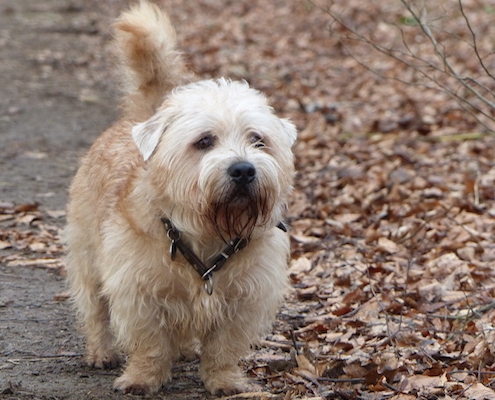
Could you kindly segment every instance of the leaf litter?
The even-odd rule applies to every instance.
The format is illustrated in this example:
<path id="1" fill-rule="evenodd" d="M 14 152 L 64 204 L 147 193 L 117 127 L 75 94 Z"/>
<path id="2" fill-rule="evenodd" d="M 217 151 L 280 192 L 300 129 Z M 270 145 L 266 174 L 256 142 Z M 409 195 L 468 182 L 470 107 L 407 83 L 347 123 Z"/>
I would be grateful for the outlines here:
<path id="1" fill-rule="evenodd" d="M 277 112 L 292 119 L 301 131 L 295 149 L 297 174 L 288 216 L 293 250 L 289 271 L 292 289 L 280 313 L 273 331 L 244 363 L 251 377 L 263 384 L 265 391 L 230 398 L 416 399 L 421 398 L 491 399 L 495 397 L 495 242 L 495 139 L 480 133 L 482 128 L 444 93 L 415 86 L 404 87 L 396 80 L 387 80 L 370 73 L 329 32 L 330 17 L 312 2 L 273 2 L 262 4 L 240 1 L 221 8 L 209 1 L 200 6 L 183 4 L 170 11 L 179 21 L 187 13 L 190 23 L 181 26 L 178 33 L 192 69 L 201 77 L 226 75 L 245 79 L 268 95 Z M 65 218 L 63 211 L 46 211 L 34 204 L 0 204 L 0 262 L 13 267 L 24 265 L 53 269 L 63 274 L 61 231 L 53 221 Z M 371 31 L 385 5 L 371 1 L 362 14 L 363 2 L 345 1 L 349 18 L 354 18 Z M 369 68 L 376 66 L 385 74 L 402 77 L 409 72 L 383 60 L 371 58 Z M 363 43 L 354 43 L 350 50 L 362 55 L 367 49 Z M 462 42 L 452 63 L 465 62 Z M 201 7 L 212 18 L 207 25 L 197 7 Z M 477 3 L 465 0 L 465 8 L 472 11 Z M 385 35 L 388 27 L 382 24 L 377 34 Z M 488 34 L 493 27 L 479 23 Z M 204 35 L 197 35 L 198 26 L 204 28 Z M 479 12 L 473 14 L 477 21 L 483 19 Z"/>
<path id="2" fill-rule="evenodd" d="M 9 267 L 24 266 L 29 266 L 54 269 L 63 274 L 63 264 L 61 259 L 64 249 L 61 237 L 61 228 L 52 221 L 66 216 L 64 212 L 40 211 L 38 204 L 34 203 L 15 205 L 11 203 L 0 203 L 0 249 L 2 253 L 0 257 L 0 263 L 4 264 Z"/>

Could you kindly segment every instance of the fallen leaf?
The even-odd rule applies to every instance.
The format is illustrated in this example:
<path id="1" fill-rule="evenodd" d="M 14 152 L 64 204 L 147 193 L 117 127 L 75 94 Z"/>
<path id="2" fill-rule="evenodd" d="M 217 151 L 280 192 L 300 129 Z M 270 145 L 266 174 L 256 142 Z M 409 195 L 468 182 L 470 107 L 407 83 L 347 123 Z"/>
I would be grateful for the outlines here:
<path id="1" fill-rule="evenodd" d="M 406 393 L 419 390 L 444 387 L 447 381 L 446 374 L 445 372 L 442 376 L 435 376 L 415 375 L 404 377 L 401 383 L 401 391 L 406 392 Z"/>
<path id="2" fill-rule="evenodd" d="M 291 274 L 293 274 L 297 275 L 297 274 L 310 271 L 312 267 L 312 262 L 306 257 L 301 257 L 299 258 L 291 261 L 290 267 L 289 270 Z"/>
<path id="3" fill-rule="evenodd" d="M 35 266 L 49 268 L 58 268 L 62 267 L 61 259 L 25 259 L 21 258 L 8 261 L 6 264 L 8 267 L 29 266 Z"/>
<path id="4" fill-rule="evenodd" d="M 0 240 L 0 250 L 7 249 L 7 248 L 11 248 L 12 246 L 10 242 L 2 240 Z"/>
<path id="5" fill-rule="evenodd" d="M 378 244 L 377 249 L 381 251 L 388 252 L 386 253 L 392 254 L 396 253 L 400 251 L 400 247 L 394 242 L 391 240 L 384 237 L 380 237 L 378 240 Z"/>
<path id="6" fill-rule="evenodd" d="M 495 391 L 489 388 L 478 382 L 467 388 L 464 392 L 464 395 L 468 397 L 468 399 L 473 400 L 491 400 L 495 399 Z"/>
<path id="7" fill-rule="evenodd" d="M 15 207 L 15 212 L 18 213 L 24 213 L 28 212 L 37 211 L 39 206 L 39 204 L 37 203 L 24 203 L 26 204 L 21 204 Z"/>
<path id="8" fill-rule="evenodd" d="M 296 357 L 297 366 L 299 370 L 308 372 L 310 374 L 316 376 L 316 372 L 317 372 L 315 367 L 308 359 L 304 354 L 297 354 Z"/>

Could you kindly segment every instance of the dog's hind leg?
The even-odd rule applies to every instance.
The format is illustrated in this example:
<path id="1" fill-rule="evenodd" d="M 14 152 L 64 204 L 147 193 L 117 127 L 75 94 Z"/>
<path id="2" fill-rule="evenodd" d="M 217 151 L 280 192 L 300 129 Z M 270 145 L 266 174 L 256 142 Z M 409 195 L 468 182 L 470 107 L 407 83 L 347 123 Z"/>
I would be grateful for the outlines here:
<path id="1" fill-rule="evenodd" d="M 108 369 L 117 367 L 121 362 L 121 356 L 115 349 L 115 338 L 110 329 L 109 322 L 109 315 L 108 304 L 105 298 L 100 296 L 92 300 L 93 304 L 92 307 L 87 314 L 85 318 L 85 324 L 84 329 L 87 340 L 86 362 L 92 367 Z"/>
<path id="2" fill-rule="evenodd" d="M 95 258 L 94 251 L 89 238 L 85 236 L 85 231 L 78 226 L 67 228 L 68 249 L 67 262 L 67 275 L 72 299 L 77 310 L 78 318 L 82 325 L 82 330 L 87 340 L 86 361 L 88 365 L 99 368 L 113 368 L 119 365 L 121 361 L 120 355 L 115 348 L 115 338 L 110 328 L 108 302 L 101 292 L 101 284 L 94 266 Z"/>

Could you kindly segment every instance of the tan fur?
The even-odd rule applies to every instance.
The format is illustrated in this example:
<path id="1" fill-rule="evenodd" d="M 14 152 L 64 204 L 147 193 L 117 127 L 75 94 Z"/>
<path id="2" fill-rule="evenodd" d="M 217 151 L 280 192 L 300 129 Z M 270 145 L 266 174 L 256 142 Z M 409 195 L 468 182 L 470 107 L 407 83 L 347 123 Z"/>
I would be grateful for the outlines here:
<path id="1" fill-rule="evenodd" d="M 151 116 L 163 100 L 163 95 L 179 84 L 186 83 L 191 77 L 187 74 L 180 52 L 176 50 L 177 41 L 175 31 L 170 22 L 168 16 L 155 5 L 146 3 L 146 4 L 137 5 L 121 15 L 115 24 L 114 45 L 115 51 L 122 69 L 123 77 L 122 81 L 123 89 L 127 93 L 123 106 L 127 117 L 143 120 Z"/>
<path id="2" fill-rule="evenodd" d="M 110 368 L 118 365 L 124 355 L 128 355 L 126 370 L 114 383 L 114 388 L 131 393 L 155 392 L 171 378 L 170 364 L 182 354 L 198 350 L 201 360 L 200 372 L 206 388 L 213 394 L 240 392 L 249 387 L 237 363 L 253 342 L 271 326 L 287 286 L 288 235 L 275 226 L 283 219 L 294 171 L 291 147 L 297 135 L 292 124 L 273 115 L 263 96 L 243 83 L 222 79 L 181 85 L 186 74 L 175 47 L 175 35 L 166 15 L 155 6 L 142 2 L 120 18 L 116 25 L 116 42 L 129 78 L 123 118 L 99 137 L 84 158 L 71 186 L 66 234 L 68 250 L 67 259 L 68 281 L 87 341 L 87 362 L 96 367 Z M 209 263 L 237 234 L 250 240 L 247 247 L 232 256 L 220 271 L 213 273 L 214 291 L 207 295 L 202 278 L 180 254 L 172 262 L 169 252 L 170 241 L 161 221 L 162 216 L 169 218 L 182 233 L 182 238 L 202 260 Z M 244 199 L 227 201 L 226 193 L 237 193 L 238 189 L 227 172 L 230 165 L 242 161 L 250 162 L 256 169 L 255 194 L 251 200 L 260 205 L 253 229 L 245 231 L 232 227 L 231 214 L 239 221 L 249 220 Z M 197 143 L 204 137 L 214 137 L 211 148 L 201 149 Z M 256 140 L 263 136 L 263 146 Z"/>

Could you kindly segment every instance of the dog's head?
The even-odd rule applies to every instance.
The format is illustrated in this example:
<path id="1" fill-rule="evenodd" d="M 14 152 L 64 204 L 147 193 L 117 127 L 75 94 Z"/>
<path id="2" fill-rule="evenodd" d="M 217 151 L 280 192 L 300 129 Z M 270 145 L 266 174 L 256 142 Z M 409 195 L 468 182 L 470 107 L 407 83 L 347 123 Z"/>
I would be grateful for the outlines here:
<path id="1" fill-rule="evenodd" d="M 285 210 L 294 172 L 294 162 L 291 148 L 296 138 L 296 129 L 291 123 L 274 115 L 264 96 L 244 83 L 221 80 L 202 81 L 178 88 L 166 98 L 162 106 L 151 119 L 134 127 L 132 135 L 147 165 L 145 173 L 153 188 L 153 195 L 162 209 L 178 228 L 200 236 L 204 234 L 220 236 L 224 241 L 239 237 L 248 238 L 256 227 L 271 227 L 279 222 Z"/>

